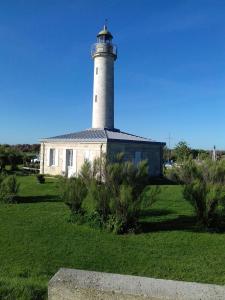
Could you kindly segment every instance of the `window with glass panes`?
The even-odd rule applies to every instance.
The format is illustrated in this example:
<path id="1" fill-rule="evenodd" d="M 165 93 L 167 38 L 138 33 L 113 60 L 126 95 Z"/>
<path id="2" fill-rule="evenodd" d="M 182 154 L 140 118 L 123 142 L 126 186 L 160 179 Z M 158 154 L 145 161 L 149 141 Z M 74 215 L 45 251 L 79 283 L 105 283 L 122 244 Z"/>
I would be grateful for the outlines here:
<path id="1" fill-rule="evenodd" d="M 55 149 L 50 149 L 50 156 L 49 160 L 50 162 L 50 166 L 55 165 Z"/>
<path id="2" fill-rule="evenodd" d="M 67 156 L 66 154 L 67 158 L 67 166 L 73 166 L 73 151 L 74 150 L 70 149 L 65 150 L 67 151 Z"/>

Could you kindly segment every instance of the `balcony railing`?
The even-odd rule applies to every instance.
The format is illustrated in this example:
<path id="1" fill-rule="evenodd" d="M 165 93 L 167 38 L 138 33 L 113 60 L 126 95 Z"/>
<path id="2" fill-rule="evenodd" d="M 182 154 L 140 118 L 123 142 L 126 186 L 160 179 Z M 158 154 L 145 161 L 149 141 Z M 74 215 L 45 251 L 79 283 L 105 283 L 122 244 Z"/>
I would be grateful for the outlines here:
<path id="1" fill-rule="evenodd" d="M 117 46 L 113 44 L 101 43 L 96 43 L 92 45 L 91 51 L 91 55 L 93 56 L 99 53 L 99 54 L 102 53 L 107 53 L 111 54 L 115 56 L 117 56 Z"/>

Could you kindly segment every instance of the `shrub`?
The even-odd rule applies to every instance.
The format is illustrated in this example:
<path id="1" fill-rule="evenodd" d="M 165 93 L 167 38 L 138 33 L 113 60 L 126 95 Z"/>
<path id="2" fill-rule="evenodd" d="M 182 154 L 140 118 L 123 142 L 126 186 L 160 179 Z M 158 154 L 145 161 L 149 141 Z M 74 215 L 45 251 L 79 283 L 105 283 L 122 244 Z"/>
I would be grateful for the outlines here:
<path id="1" fill-rule="evenodd" d="M 4 171 L 7 163 L 7 155 L 3 152 L 2 154 L 1 149 L 0 147 L 0 171 Z"/>
<path id="2" fill-rule="evenodd" d="M 94 179 L 92 179 L 87 187 L 87 194 L 85 198 L 84 199 L 82 207 L 86 213 L 87 212 L 89 214 L 96 213 L 96 212 L 101 216 L 103 221 L 107 219 L 110 212 L 109 207 L 110 194 L 105 183 L 101 184 Z"/>
<path id="3" fill-rule="evenodd" d="M 160 187 L 156 185 L 154 186 L 149 186 L 151 185 L 147 186 L 146 186 L 141 195 L 141 208 L 144 209 L 148 209 L 156 202 L 157 198 L 157 196 L 160 192 Z"/>
<path id="4" fill-rule="evenodd" d="M 19 188 L 19 184 L 17 183 L 16 176 L 0 176 L 0 202 L 7 203 L 13 203 L 18 192 Z"/>
<path id="5" fill-rule="evenodd" d="M 209 160 L 202 164 L 202 167 L 204 179 L 213 184 L 225 184 L 225 161 L 218 161 L 214 162 L 214 161 Z"/>
<path id="6" fill-rule="evenodd" d="M 37 178 L 38 183 L 43 184 L 45 183 L 45 178 L 43 174 L 37 174 L 36 178 Z"/>
<path id="7" fill-rule="evenodd" d="M 180 178 L 184 184 L 183 194 L 185 199 L 190 202 L 194 209 L 197 217 L 198 223 L 206 228 L 210 228 L 219 225 L 219 217 L 222 211 L 221 208 L 225 206 L 225 188 L 224 183 L 225 173 L 224 162 L 205 162 L 200 165 L 198 165 L 192 161 L 189 161 L 184 164 L 180 170 Z"/>
<path id="8" fill-rule="evenodd" d="M 6 174 L 2 173 L 0 173 L 0 186 L 1 188 L 1 184 L 6 177 Z"/>
<path id="9" fill-rule="evenodd" d="M 179 184 L 180 182 L 179 170 L 176 168 L 174 167 L 170 169 L 166 169 L 165 172 L 165 177 L 170 181 L 174 183 L 175 183 Z"/>
<path id="10" fill-rule="evenodd" d="M 74 214 L 78 214 L 82 212 L 82 205 L 83 201 L 87 194 L 87 189 L 83 179 L 80 177 L 76 178 L 67 178 L 61 179 L 61 196 L 64 201 L 69 207 Z"/>
<path id="11" fill-rule="evenodd" d="M 141 161 L 137 166 L 131 162 L 122 160 L 123 156 L 121 154 L 118 158 L 118 161 L 111 163 L 106 164 L 104 177 L 106 178 L 105 183 L 109 192 L 110 196 L 110 216 L 108 219 L 107 228 L 112 230 L 113 232 L 120 233 L 131 231 L 136 231 L 138 228 L 138 221 L 142 210 L 147 202 L 149 206 L 153 203 L 146 193 L 146 189 L 145 189 L 149 182 L 148 167 L 147 161 Z M 159 191 L 158 189 L 154 196 L 154 198 Z"/>
<path id="12" fill-rule="evenodd" d="M 110 204 L 112 215 L 115 219 L 115 224 L 113 230 L 114 232 L 119 233 L 126 232 L 132 229 L 136 229 L 137 227 L 138 216 L 139 208 L 139 199 L 135 199 L 133 194 L 133 190 L 131 186 L 123 184 L 119 186 L 119 193 L 112 198 Z"/>
<path id="13" fill-rule="evenodd" d="M 154 202 L 159 191 L 159 188 L 146 188 L 149 182 L 148 169 L 147 161 L 143 161 L 137 166 L 130 162 L 122 161 L 119 155 L 119 160 L 112 163 L 107 162 L 104 157 L 95 161 L 92 166 L 87 160 L 84 164 L 78 177 L 67 179 L 65 178 L 61 180 L 62 197 L 71 210 L 72 214 L 81 214 L 82 218 L 77 216 L 73 218 L 76 221 L 84 220 L 92 226 L 97 227 L 104 227 L 116 233 L 121 233 L 131 231 L 135 231 L 138 227 L 138 222 L 142 208 L 151 206 Z"/>

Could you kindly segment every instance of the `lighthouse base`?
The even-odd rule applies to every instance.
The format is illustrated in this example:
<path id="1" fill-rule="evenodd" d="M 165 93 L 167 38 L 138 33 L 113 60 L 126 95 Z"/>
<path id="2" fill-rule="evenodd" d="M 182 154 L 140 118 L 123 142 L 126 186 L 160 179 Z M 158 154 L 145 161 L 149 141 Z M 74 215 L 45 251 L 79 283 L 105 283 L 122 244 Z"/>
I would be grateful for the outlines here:
<path id="1" fill-rule="evenodd" d="M 108 159 L 113 161 L 117 154 L 122 153 L 124 160 L 131 161 L 136 164 L 143 160 L 147 160 L 149 167 L 149 175 L 153 177 L 162 175 L 163 157 L 163 148 L 166 143 L 157 142 L 150 139 L 123 132 L 117 129 L 113 130 L 103 129 L 89 129 L 83 131 L 42 139 L 41 143 L 40 166 L 40 173 L 45 174 L 71 176 L 76 176 L 78 175 L 85 160 L 92 162 L 104 153 Z"/>

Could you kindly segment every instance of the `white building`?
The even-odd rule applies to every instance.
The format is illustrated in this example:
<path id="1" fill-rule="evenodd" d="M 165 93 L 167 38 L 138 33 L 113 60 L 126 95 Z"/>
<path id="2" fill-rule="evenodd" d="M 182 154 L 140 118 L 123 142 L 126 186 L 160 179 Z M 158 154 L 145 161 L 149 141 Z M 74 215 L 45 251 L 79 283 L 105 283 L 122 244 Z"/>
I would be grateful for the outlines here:
<path id="1" fill-rule="evenodd" d="M 97 36 L 97 41 L 92 48 L 92 57 L 94 61 L 93 109 L 92 118 L 92 128 L 79 132 L 47 138 L 41 140 L 40 166 L 40 173 L 45 174 L 57 175 L 76 176 L 85 160 L 93 161 L 96 157 L 101 157 L 102 153 L 106 153 L 109 158 L 113 157 L 118 153 L 124 153 L 126 159 L 137 163 L 147 158 L 149 165 L 149 172 L 151 176 L 159 176 L 162 172 L 162 158 L 164 143 L 158 142 L 145 138 L 127 133 L 114 128 L 114 62 L 117 58 L 117 48 L 112 42 L 112 36 L 105 25 L 103 29 Z"/>

